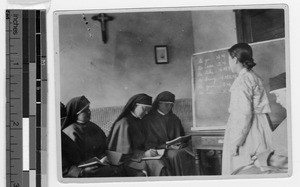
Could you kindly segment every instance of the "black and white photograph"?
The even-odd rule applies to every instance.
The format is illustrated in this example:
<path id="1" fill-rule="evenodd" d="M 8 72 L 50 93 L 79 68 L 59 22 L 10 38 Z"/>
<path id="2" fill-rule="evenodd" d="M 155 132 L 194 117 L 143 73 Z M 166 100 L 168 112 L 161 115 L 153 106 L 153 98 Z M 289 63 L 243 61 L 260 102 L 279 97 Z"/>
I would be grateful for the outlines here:
<path id="1" fill-rule="evenodd" d="M 54 12 L 54 46 L 57 74 L 55 82 L 58 86 L 56 93 L 56 106 L 60 106 L 60 123 L 56 124 L 58 157 L 57 170 L 59 180 L 66 183 L 73 182 L 138 181 L 161 180 L 200 180 L 210 177 L 217 179 L 237 178 L 242 179 L 251 178 L 290 177 L 292 172 L 291 147 L 290 95 L 288 7 L 282 3 L 277 5 L 225 6 L 199 7 L 97 10 L 59 11 Z"/>

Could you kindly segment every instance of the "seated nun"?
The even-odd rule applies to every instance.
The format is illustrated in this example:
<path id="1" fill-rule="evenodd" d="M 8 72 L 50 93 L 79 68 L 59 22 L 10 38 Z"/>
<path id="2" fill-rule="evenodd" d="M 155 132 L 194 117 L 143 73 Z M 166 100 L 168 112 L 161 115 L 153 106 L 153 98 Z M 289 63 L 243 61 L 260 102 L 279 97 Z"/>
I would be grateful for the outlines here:
<path id="1" fill-rule="evenodd" d="M 141 120 L 144 116 L 151 109 L 152 99 L 151 97 L 145 94 L 138 94 L 131 97 L 114 123 L 108 137 L 108 150 L 118 152 L 123 154 L 121 162 L 123 162 L 128 176 L 164 176 L 169 175 L 168 164 L 164 159 L 154 160 L 142 160 L 143 157 L 156 156 L 157 154 L 156 150 L 152 149 L 147 150 L 145 146 L 146 138 L 146 132 Z"/>
<path id="2" fill-rule="evenodd" d="M 79 165 L 88 160 L 96 156 L 99 159 L 103 159 L 106 163 L 106 152 L 107 148 L 106 141 L 106 137 L 103 131 L 95 124 L 90 121 L 91 113 L 89 108 L 90 104 L 89 100 L 84 96 L 72 98 L 67 104 L 66 107 L 66 115 L 65 119 L 63 123 L 61 134 L 62 148 L 62 171 L 63 177 L 115 177 L 123 175 L 121 167 L 112 166 L 108 165 L 91 166 L 80 168 Z"/>
<path id="3" fill-rule="evenodd" d="M 174 105 L 175 98 L 174 94 L 168 91 L 164 91 L 159 94 L 156 98 L 153 103 L 152 108 L 148 115 L 143 119 L 145 126 L 147 130 L 147 141 L 146 145 L 147 149 L 155 149 L 166 148 L 166 142 L 174 139 L 180 136 L 184 136 L 185 133 L 180 120 L 177 115 L 173 113 L 172 109 Z M 180 145 L 173 145 L 168 147 L 165 155 L 169 161 L 171 165 L 172 170 L 172 174 L 177 176 L 188 175 L 194 175 L 195 173 L 194 157 L 192 155 L 192 149 L 183 143 Z"/>
<path id="4" fill-rule="evenodd" d="M 239 175 L 246 174 L 261 174 L 282 173 L 286 173 L 288 170 L 288 144 L 287 139 L 288 141 L 287 124 L 287 119 L 284 119 L 276 128 L 272 133 L 272 145 L 271 149 L 259 154 L 252 157 L 253 163 L 247 166 L 241 167 L 233 173 Z M 286 72 L 281 74 L 269 80 L 270 88 L 270 93 L 276 95 L 276 102 L 280 104 L 282 107 L 286 108 Z"/>

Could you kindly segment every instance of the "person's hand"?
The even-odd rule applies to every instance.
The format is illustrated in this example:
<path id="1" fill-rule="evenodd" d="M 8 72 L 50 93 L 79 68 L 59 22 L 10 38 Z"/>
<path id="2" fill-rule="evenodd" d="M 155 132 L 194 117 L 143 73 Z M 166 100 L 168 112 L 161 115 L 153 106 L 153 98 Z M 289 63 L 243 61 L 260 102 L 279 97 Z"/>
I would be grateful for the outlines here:
<path id="1" fill-rule="evenodd" d="M 101 160 L 100 158 L 101 163 L 105 165 L 109 165 L 110 162 L 109 161 L 107 157 L 108 156 L 104 156 Z"/>
<path id="2" fill-rule="evenodd" d="M 177 150 L 181 148 L 181 143 L 177 143 L 177 144 L 170 145 L 168 148 L 168 149 Z"/>
<path id="3" fill-rule="evenodd" d="M 233 156 L 239 156 L 239 146 L 235 146 L 233 150 Z"/>
<path id="4" fill-rule="evenodd" d="M 153 149 L 150 149 L 146 151 L 145 154 L 146 157 L 153 157 L 158 155 L 158 154 L 157 150 Z"/>
<path id="5" fill-rule="evenodd" d="M 94 174 L 98 171 L 98 166 L 90 166 L 83 168 L 83 170 L 81 171 L 81 175 L 84 176 L 88 176 Z"/>

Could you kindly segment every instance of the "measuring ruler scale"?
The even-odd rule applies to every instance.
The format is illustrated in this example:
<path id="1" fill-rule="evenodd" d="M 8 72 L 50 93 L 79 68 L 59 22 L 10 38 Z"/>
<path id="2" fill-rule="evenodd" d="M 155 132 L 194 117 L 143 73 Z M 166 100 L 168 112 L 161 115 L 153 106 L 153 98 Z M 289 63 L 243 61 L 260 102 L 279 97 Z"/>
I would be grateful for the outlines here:
<path id="1" fill-rule="evenodd" d="M 46 186 L 46 157 L 47 153 L 46 140 L 47 131 L 46 127 L 47 121 L 46 117 L 47 99 L 47 77 L 46 54 L 46 19 L 45 11 L 37 10 L 7 10 L 6 13 L 6 181 L 7 187 L 35 187 Z"/>

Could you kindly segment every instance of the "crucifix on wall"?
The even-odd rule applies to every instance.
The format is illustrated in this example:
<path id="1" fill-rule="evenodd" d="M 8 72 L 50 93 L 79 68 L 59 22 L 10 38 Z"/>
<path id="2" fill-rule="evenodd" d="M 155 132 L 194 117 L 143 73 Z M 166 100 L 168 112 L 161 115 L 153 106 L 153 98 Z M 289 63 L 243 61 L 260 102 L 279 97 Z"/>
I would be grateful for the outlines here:
<path id="1" fill-rule="evenodd" d="M 103 13 L 100 13 L 100 14 L 93 16 L 92 19 L 100 22 L 101 26 L 102 40 L 105 44 L 106 43 L 108 38 L 107 39 L 107 35 L 106 31 L 107 31 L 106 25 L 107 21 L 110 21 L 114 19 L 114 18 Z"/>

